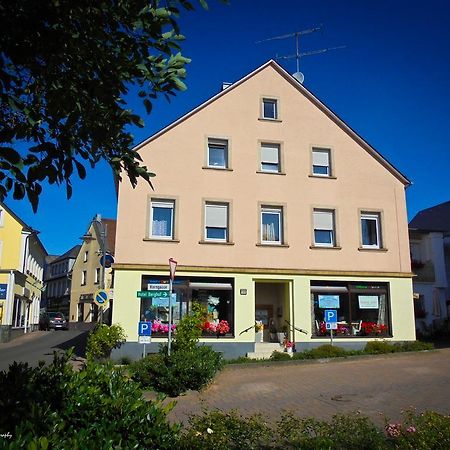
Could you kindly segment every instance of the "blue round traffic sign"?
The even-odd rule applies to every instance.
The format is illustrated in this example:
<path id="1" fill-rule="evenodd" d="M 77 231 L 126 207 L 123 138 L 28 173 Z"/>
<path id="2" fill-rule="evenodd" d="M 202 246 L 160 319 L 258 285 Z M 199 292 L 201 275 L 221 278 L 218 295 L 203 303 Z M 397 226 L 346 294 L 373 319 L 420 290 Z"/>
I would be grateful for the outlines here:
<path id="1" fill-rule="evenodd" d="M 109 298 L 108 293 L 106 290 L 100 290 L 102 289 L 98 290 L 97 290 L 94 296 L 94 302 L 99 306 L 103 306 L 108 302 Z"/>

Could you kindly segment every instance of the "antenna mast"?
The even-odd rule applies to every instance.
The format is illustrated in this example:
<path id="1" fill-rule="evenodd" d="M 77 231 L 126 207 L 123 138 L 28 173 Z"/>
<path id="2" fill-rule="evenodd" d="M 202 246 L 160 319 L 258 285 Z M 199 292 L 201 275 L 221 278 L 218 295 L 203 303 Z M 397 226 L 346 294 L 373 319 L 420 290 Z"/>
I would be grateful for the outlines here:
<path id="1" fill-rule="evenodd" d="M 301 84 L 304 79 L 304 75 L 300 71 L 300 58 L 311 55 L 324 53 L 331 50 L 346 48 L 345 45 L 334 47 L 326 48 L 305 52 L 300 52 L 300 37 L 309 34 L 319 31 L 323 29 L 322 23 L 320 26 L 287 34 L 257 41 L 256 44 L 274 40 L 279 40 L 286 39 L 291 37 L 295 37 L 296 47 L 296 53 L 291 55 L 279 56 L 277 54 L 275 59 L 279 60 L 282 59 L 296 59 L 296 71 L 293 75 Z"/>

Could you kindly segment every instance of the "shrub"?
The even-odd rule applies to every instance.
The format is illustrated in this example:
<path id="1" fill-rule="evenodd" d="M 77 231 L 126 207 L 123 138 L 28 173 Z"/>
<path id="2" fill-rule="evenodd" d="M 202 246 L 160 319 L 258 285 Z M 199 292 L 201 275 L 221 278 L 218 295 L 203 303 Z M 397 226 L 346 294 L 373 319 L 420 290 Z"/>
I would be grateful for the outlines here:
<path id="1" fill-rule="evenodd" d="M 273 351 L 270 357 L 270 360 L 275 361 L 280 361 L 291 360 L 291 355 L 285 352 L 276 351 L 277 350 Z"/>
<path id="2" fill-rule="evenodd" d="M 380 340 L 376 340 L 374 341 L 367 342 L 367 343 L 364 349 L 364 352 L 370 354 L 378 354 L 393 353 L 397 351 L 397 347 L 393 344 L 389 342 L 383 340 L 379 341 Z"/>
<path id="3" fill-rule="evenodd" d="M 419 449 L 423 450 L 446 449 L 450 449 L 450 416 L 441 415 L 435 412 L 428 411 L 421 414 L 416 414 L 412 409 L 404 413 L 405 419 L 403 423 L 386 423 L 386 433 L 391 442 L 396 449 Z"/>
<path id="4" fill-rule="evenodd" d="M 145 388 L 151 387 L 157 391 L 162 392 L 172 397 L 177 396 L 188 390 L 199 390 L 212 380 L 218 370 L 222 367 L 223 363 L 222 357 L 220 353 L 216 352 L 209 346 L 204 345 L 195 347 L 186 351 L 175 351 L 169 356 L 163 352 L 153 355 L 134 363 L 130 367 L 133 380 L 137 381 Z"/>
<path id="5" fill-rule="evenodd" d="M 126 378 L 121 370 L 114 369 L 111 364 L 105 365 L 91 364 L 76 373 L 68 363 L 68 356 L 60 357 L 55 356 L 53 363 L 47 366 L 41 365 L 33 369 L 24 364 L 16 364 L 11 366 L 8 371 L 0 373 L 0 407 L 9 414 L 0 414 L 0 429 L 9 431 L 13 437 L 9 448 L 35 448 L 39 449 L 52 448 L 82 449 L 119 448 L 158 448 L 165 449 L 176 448 L 178 437 L 179 427 L 169 424 L 166 416 L 170 407 L 164 407 L 158 402 L 146 402 L 137 383 Z"/>
<path id="6" fill-rule="evenodd" d="M 317 359 L 322 358 L 326 358 L 341 357 L 347 354 L 346 350 L 342 348 L 337 346 L 333 346 L 330 344 L 326 344 L 310 350 L 310 354 L 312 358 Z"/>
<path id="7" fill-rule="evenodd" d="M 88 360 L 99 360 L 109 358 L 112 350 L 121 346 L 125 341 L 126 335 L 122 327 L 118 323 L 111 326 L 100 324 L 88 335 L 86 353 Z"/>
<path id="8" fill-rule="evenodd" d="M 406 352 L 413 351 L 417 351 L 432 350 L 434 349 L 434 345 L 433 343 L 429 343 L 418 341 L 407 341 L 402 343 L 396 344 L 400 349 L 400 351 Z"/>
<path id="9" fill-rule="evenodd" d="M 150 356 L 133 364 L 130 369 L 132 374 L 132 378 L 140 383 L 142 387 L 149 387 L 173 397 L 177 396 L 188 390 L 199 390 L 214 378 L 216 372 L 222 368 L 223 364 L 222 355 L 206 345 L 198 346 L 198 342 L 202 332 L 202 326 L 205 316 L 205 311 L 202 306 L 194 303 L 192 313 L 184 316 L 182 320 L 178 323 L 170 357 L 168 353 L 167 345 L 162 345 L 158 354 Z"/>
<path id="10" fill-rule="evenodd" d="M 206 412 L 201 416 L 195 416 L 190 419 L 190 425 L 183 434 L 180 441 L 181 444 L 180 449 L 194 449 L 198 450 L 207 449 L 228 449 L 226 450 L 256 449 L 267 448 L 272 439 L 272 431 L 261 416 L 255 415 L 249 418 L 245 418 L 234 411 L 227 413 L 219 411 Z"/>
<path id="11" fill-rule="evenodd" d="M 363 449 L 367 450 L 384 448 L 385 437 L 368 418 L 360 416 L 356 414 L 344 415 L 335 415 L 330 422 L 321 421 L 311 418 L 299 418 L 290 413 L 286 413 L 277 424 L 277 448 L 297 448 L 314 450 L 317 449 Z"/>

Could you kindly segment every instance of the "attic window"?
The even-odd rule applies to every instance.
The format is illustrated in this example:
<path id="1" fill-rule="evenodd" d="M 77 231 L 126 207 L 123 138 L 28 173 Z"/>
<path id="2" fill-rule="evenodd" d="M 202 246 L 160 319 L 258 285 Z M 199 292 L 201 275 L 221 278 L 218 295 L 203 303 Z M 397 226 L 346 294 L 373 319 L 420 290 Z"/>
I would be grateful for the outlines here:
<path id="1" fill-rule="evenodd" d="M 262 118 L 267 119 L 278 119 L 278 103 L 276 99 L 263 98 L 262 103 Z"/>

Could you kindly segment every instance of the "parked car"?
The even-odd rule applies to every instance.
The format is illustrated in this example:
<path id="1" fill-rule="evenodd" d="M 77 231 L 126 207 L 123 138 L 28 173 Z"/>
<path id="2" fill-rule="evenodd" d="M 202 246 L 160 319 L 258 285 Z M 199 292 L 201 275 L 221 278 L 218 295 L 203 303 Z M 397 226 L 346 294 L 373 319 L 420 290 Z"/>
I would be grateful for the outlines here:
<path id="1" fill-rule="evenodd" d="M 41 315 L 39 323 L 39 328 L 42 330 L 57 329 L 61 329 L 68 330 L 68 324 L 63 313 L 57 312 L 49 312 Z"/>

